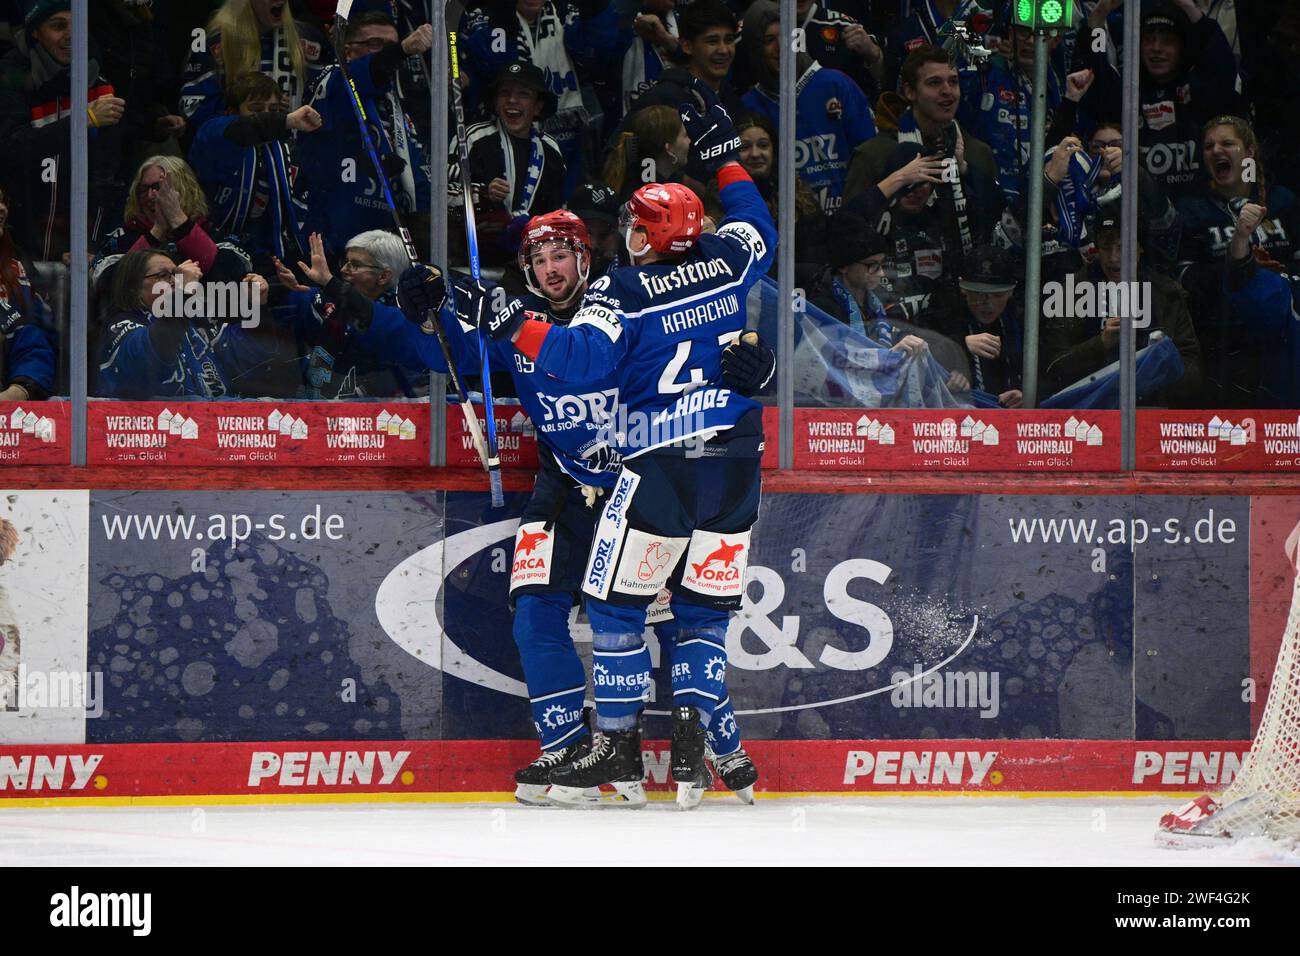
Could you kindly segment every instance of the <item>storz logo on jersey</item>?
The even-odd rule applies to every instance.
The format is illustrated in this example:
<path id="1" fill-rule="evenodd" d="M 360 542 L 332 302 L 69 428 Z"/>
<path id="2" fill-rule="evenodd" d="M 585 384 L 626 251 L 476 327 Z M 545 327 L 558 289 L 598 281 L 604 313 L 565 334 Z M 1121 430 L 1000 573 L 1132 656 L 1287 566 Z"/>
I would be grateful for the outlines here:
<path id="1" fill-rule="evenodd" d="M 833 134 L 819 134 L 796 141 L 796 166 L 800 168 L 812 164 L 837 161 L 839 157 L 837 149 L 837 136 Z"/>
<path id="2" fill-rule="evenodd" d="M 610 421 L 617 407 L 619 393 L 617 387 L 603 391 L 571 395 L 551 396 L 540 392 L 536 393 L 544 413 L 543 424 L 558 422 L 563 429 L 574 428 L 585 423 L 600 425 Z"/>

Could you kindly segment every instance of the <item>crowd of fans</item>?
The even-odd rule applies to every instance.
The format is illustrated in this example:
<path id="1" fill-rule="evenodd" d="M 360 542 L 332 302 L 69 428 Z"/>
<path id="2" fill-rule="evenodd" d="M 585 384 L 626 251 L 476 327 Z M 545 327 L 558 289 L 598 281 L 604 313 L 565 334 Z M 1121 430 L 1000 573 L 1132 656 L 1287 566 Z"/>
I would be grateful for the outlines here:
<path id="1" fill-rule="evenodd" d="M 465 203 L 473 204 L 481 263 L 511 293 L 524 290 L 516 249 L 529 217 L 567 206 L 589 225 L 597 274 L 621 255 L 618 208 L 645 181 L 680 182 L 697 191 L 714 220 L 722 216 L 716 193 L 693 163 L 678 109 L 695 78 L 715 88 L 742 138 L 742 161 L 777 216 L 780 22 L 773 0 L 494 0 L 466 10 L 457 23 L 471 195 L 462 195 L 458 144 L 431 143 L 429 66 L 434 37 L 424 0 L 358 0 L 336 49 L 332 0 L 99 0 L 90 6 L 89 111 L 70 116 L 71 23 L 68 0 L 0 0 L 0 400 L 44 398 L 57 390 L 66 323 L 46 306 L 40 281 L 61 263 L 91 272 L 90 394 L 108 398 L 415 397 L 428 387 L 426 368 L 375 333 L 374 305 L 392 303 L 408 258 L 389 201 L 426 259 L 430 217 L 446 217 L 454 267 L 466 266 Z M 1049 41 L 1042 281 L 1068 290 L 1120 280 L 1120 198 L 1124 187 L 1138 191 L 1139 276 L 1149 308 L 1138 348 L 1169 340 L 1179 359 L 1138 382 L 1143 404 L 1174 407 L 1300 408 L 1300 210 L 1295 197 L 1300 160 L 1288 99 L 1300 90 L 1287 64 L 1300 54 L 1300 8 L 1283 0 L 1081 0 L 1073 29 Z M 968 0 L 801 0 L 797 2 L 794 233 L 798 301 L 884 350 L 930 351 L 948 373 L 947 388 L 1006 408 L 1022 405 L 1033 37 L 1010 23 L 1009 4 L 993 0 L 985 54 L 952 37 L 981 10 Z M 1119 313 L 1083 308 L 1067 297 L 1044 301 L 1039 350 L 1040 398 L 1101 372 L 1119 357 Z M 159 285 L 238 284 L 261 318 L 159 307 Z M 69 247 L 71 122 L 90 129 L 89 250 Z M 1139 142 L 1125 144 L 1120 121 L 1124 10 L 1141 11 Z M 432 196 L 430 162 L 448 164 L 448 196 Z M 1139 150 L 1137 183 L 1121 182 L 1124 152 Z M 344 59 L 361 108 L 337 63 Z"/>

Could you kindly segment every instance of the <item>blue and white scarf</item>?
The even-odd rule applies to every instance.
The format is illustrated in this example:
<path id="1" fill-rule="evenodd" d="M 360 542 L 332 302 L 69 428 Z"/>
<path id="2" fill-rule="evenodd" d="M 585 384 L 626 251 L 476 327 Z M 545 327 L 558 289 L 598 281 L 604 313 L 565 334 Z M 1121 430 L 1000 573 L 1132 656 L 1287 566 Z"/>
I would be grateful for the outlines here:
<path id="1" fill-rule="evenodd" d="M 301 231 L 304 211 L 294 197 L 288 175 L 287 151 L 284 144 L 276 141 L 246 150 L 241 167 L 239 180 L 234 201 L 220 222 L 220 232 L 243 237 L 260 187 L 261 169 L 266 172 L 267 206 L 273 222 L 272 245 L 275 255 L 285 261 L 298 261 L 294 257 L 305 257 L 308 246 Z M 286 235 L 297 243 L 297 249 L 287 249 L 285 241 Z"/>
<path id="2" fill-rule="evenodd" d="M 510 136 L 498 121 L 498 133 L 504 160 L 504 177 L 508 184 L 507 202 L 512 217 L 531 214 L 533 201 L 541 178 L 545 163 L 545 155 L 540 132 L 535 123 L 530 129 L 530 142 L 529 163 L 524 172 L 523 188 L 518 201 L 514 199 L 518 174 L 516 167 L 514 148 Z"/>
<path id="3" fill-rule="evenodd" d="M 864 313 L 863 307 L 837 274 L 832 280 L 831 291 L 836 301 L 849 317 L 847 324 L 852 331 L 872 339 L 888 348 L 893 346 L 893 327 L 886 319 L 883 305 L 873 291 L 867 289 Z"/>
<path id="4" fill-rule="evenodd" d="M 1095 185 L 1102 164 L 1099 158 L 1094 161 L 1083 152 L 1076 152 L 1071 157 L 1067 167 L 1067 175 L 1058 183 L 1054 205 L 1058 218 L 1059 241 L 1070 247 L 1077 247 L 1084 237 L 1086 217 L 1097 205 Z M 1111 179 L 1111 186 L 1117 185 L 1120 179 L 1116 176 Z M 1046 153 L 1049 159 L 1054 152 L 1054 148 Z"/>

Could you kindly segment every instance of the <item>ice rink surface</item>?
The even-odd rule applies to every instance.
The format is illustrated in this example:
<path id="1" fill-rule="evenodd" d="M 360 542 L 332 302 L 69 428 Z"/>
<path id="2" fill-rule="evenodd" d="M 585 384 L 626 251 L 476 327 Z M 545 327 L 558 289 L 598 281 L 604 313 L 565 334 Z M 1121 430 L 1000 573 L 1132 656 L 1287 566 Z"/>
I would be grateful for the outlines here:
<path id="1" fill-rule="evenodd" d="M 1181 802 L 1164 797 L 1039 799 L 946 797 L 878 798 L 819 797 L 762 799 L 748 807 L 723 794 L 691 812 L 677 811 L 671 802 L 655 801 L 640 811 L 530 808 L 504 803 L 361 804 L 305 806 L 204 806 L 0 809 L 0 866 L 129 865 L 465 865 L 646 864 L 724 866 L 745 864 L 1170 866 L 1300 866 L 1300 850 L 1259 839 L 1211 849 L 1172 851 L 1155 847 L 1152 836 L 1158 816 Z"/>

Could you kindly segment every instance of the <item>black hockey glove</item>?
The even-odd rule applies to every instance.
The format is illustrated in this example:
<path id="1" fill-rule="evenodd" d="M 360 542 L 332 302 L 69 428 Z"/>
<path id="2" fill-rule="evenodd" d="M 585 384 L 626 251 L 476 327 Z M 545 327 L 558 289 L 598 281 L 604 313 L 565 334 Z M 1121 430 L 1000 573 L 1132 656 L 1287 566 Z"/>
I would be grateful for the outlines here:
<path id="1" fill-rule="evenodd" d="M 399 279 L 397 294 L 399 306 L 408 320 L 420 324 L 424 322 L 429 312 L 441 311 L 446 299 L 446 285 L 441 273 L 436 267 L 427 265 L 415 265 L 403 272 Z"/>
<path id="2" fill-rule="evenodd" d="M 740 339 L 725 349 L 721 358 L 724 385 L 744 396 L 751 396 L 759 392 L 769 384 L 775 370 L 776 360 L 775 353 L 760 338 L 756 332 L 750 331 L 742 334 Z"/>
<path id="3" fill-rule="evenodd" d="M 498 312 L 489 307 L 485 309 L 480 321 L 485 321 L 488 334 L 497 341 L 509 342 L 526 318 L 526 311 L 516 303 L 515 309 Z"/>
<path id="4" fill-rule="evenodd" d="M 740 140 L 729 115 L 712 89 L 697 78 L 693 81 L 692 90 L 704 107 L 704 114 L 699 113 L 693 104 L 688 103 L 679 105 L 679 114 L 686 131 L 692 142 L 692 156 L 711 176 L 728 162 L 739 161 Z"/>
<path id="5" fill-rule="evenodd" d="M 452 291 L 457 318 L 468 327 L 477 330 L 484 327 L 485 318 L 491 310 L 492 294 L 480 281 L 469 279 L 453 285 Z"/>

